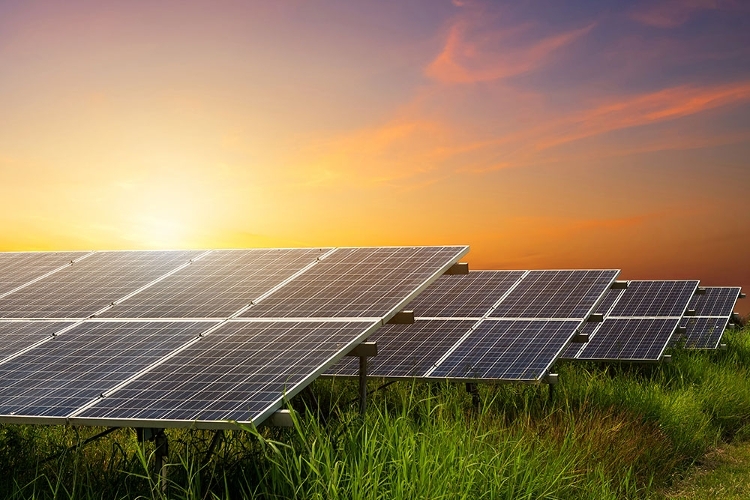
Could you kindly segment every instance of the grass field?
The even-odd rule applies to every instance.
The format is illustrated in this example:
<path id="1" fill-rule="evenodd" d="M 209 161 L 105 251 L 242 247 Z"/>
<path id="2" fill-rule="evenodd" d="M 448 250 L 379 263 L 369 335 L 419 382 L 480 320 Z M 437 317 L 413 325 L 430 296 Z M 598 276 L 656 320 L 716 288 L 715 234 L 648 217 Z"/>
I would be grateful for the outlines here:
<path id="1" fill-rule="evenodd" d="M 403 499 L 468 498 L 580 498 L 584 499 L 680 497 L 679 483 L 693 485 L 684 476 L 717 453 L 716 446 L 732 442 L 735 447 L 750 439 L 750 329 L 726 334 L 727 350 L 712 352 L 674 352 L 672 364 L 614 367 L 565 362 L 556 367 L 561 379 L 551 399 L 546 386 L 479 385 L 483 405 L 477 410 L 462 385 L 400 382 L 372 394 L 366 416 L 357 414 L 356 382 L 320 380 L 293 402 L 300 415 L 294 427 L 229 432 L 209 460 L 204 459 L 213 433 L 199 431 L 167 430 L 170 442 L 167 493 L 156 483 L 150 460 L 154 444 L 140 445 L 131 429 L 120 429 L 88 445 L 49 459 L 104 429 L 6 425 L 0 427 L 1 498 L 292 498 Z M 372 380 L 369 388 L 376 389 L 380 381 Z"/>

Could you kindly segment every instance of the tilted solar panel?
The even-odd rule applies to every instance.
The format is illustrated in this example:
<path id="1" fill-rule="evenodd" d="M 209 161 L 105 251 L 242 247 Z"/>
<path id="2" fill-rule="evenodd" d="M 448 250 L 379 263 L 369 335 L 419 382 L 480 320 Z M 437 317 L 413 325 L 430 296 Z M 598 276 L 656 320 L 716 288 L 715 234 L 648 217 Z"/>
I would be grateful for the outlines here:
<path id="1" fill-rule="evenodd" d="M 609 315 L 615 317 L 681 317 L 694 294 L 699 282 L 697 280 L 691 281 L 652 281 L 636 280 L 630 282 L 627 289 Z"/>
<path id="2" fill-rule="evenodd" d="M 313 262 L 331 249 L 273 249 L 215 250 L 184 268 L 104 312 L 100 317 L 137 318 L 149 317 L 158 318 L 179 318 L 228 317 L 241 309 Z"/>
<path id="3" fill-rule="evenodd" d="M 737 299 L 741 291 L 740 287 L 705 287 L 705 293 L 693 296 L 687 309 L 695 310 L 694 316 L 687 316 L 682 319 L 681 323 L 686 329 L 685 335 L 673 340 L 673 345 L 681 342 L 684 347 L 692 349 L 715 349 L 720 345 L 721 339 L 731 316 Z"/>
<path id="4" fill-rule="evenodd" d="M 83 257 L 88 252 L 0 252 L 0 296 L 5 294 L 50 272 L 69 264 L 73 260 Z"/>
<path id="5" fill-rule="evenodd" d="M 199 322 L 119 322 L 87 321 L 41 345 L 0 365 L 0 416 L 65 417 L 109 389 L 196 337 L 215 323 Z"/>
<path id="6" fill-rule="evenodd" d="M 311 268 L 243 313 L 241 317 L 271 318 L 378 317 L 386 315 L 395 305 L 407 303 L 444 262 L 455 262 L 465 251 L 465 247 L 384 247 L 380 248 L 340 248 Z"/>
<path id="7" fill-rule="evenodd" d="M 705 293 L 693 296 L 687 308 L 695 311 L 695 316 L 712 317 L 725 317 L 729 318 L 732 314 L 736 302 L 739 296 L 741 289 L 740 287 L 705 287 Z"/>
<path id="8" fill-rule="evenodd" d="M 30 321 L 2 321 L 0 324 L 0 363 L 10 356 L 20 351 L 29 347 L 46 338 L 50 338 L 53 334 L 74 324 L 72 321 L 66 322 L 59 321 L 47 322 L 38 321 L 34 322 Z"/>
<path id="9" fill-rule="evenodd" d="M 182 265 L 201 253 L 196 251 L 127 251 L 123 252 L 98 252 L 79 261 L 68 267 L 0 299 L 0 318 L 84 318 L 133 292 Z"/>
<path id="10" fill-rule="evenodd" d="M 158 420 L 160 425 L 183 426 L 197 422 L 222 427 L 227 420 L 259 423 L 281 405 L 285 397 L 291 397 L 314 378 L 321 369 L 355 345 L 360 337 L 379 326 L 378 322 L 325 321 L 321 322 L 243 321 L 234 320 L 226 323 L 198 341 L 77 415 L 71 422 L 86 424 L 88 419 L 111 422 L 115 425 L 127 425 L 130 420 L 147 421 Z"/>
<path id="11" fill-rule="evenodd" d="M 607 319 L 600 327 L 595 335 L 589 339 L 577 359 L 582 360 L 589 360 L 608 361 L 612 360 L 640 362 L 653 361 L 661 358 L 673 333 L 678 325 L 679 319 L 671 318 L 631 319 L 623 318 L 619 319 Z"/>

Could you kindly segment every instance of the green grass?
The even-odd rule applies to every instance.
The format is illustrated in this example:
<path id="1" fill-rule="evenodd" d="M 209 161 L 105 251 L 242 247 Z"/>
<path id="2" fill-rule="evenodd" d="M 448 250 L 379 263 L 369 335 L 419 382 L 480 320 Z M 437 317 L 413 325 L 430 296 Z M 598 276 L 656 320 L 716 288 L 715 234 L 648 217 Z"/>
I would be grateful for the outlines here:
<path id="1" fill-rule="evenodd" d="M 401 382 L 373 394 L 365 417 L 357 415 L 355 382 L 319 380 L 311 386 L 315 399 L 305 395 L 292 402 L 299 413 L 295 428 L 230 431 L 209 461 L 203 460 L 213 434 L 206 431 L 168 430 L 170 453 L 168 493 L 164 495 L 151 470 L 153 443 L 139 444 L 133 432 L 123 428 L 93 443 L 49 461 L 43 461 L 103 429 L 8 425 L 0 426 L 0 471 L 0 498 L 268 498 L 414 499 L 419 498 L 579 498 L 583 499 L 662 498 L 675 489 L 674 483 L 722 443 L 750 439 L 750 331 L 727 333 L 728 350 L 716 352 L 675 352 L 672 363 L 648 367 L 609 367 L 567 362 L 556 367 L 561 379 L 551 400 L 545 386 L 479 385 L 483 406 L 477 411 L 462 385 Z"/>

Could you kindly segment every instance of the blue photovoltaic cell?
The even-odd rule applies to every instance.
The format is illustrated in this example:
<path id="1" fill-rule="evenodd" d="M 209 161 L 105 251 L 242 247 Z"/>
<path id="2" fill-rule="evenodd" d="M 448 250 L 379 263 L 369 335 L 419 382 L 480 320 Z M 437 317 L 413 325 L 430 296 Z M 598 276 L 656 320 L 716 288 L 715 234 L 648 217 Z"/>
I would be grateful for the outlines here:
<path id="1" fill-rule="evenodd" d="M 705 287 L 705 293 L 700 295 L 694 295 L 689 304 L 688 309 L 694 310 L 696 316 L 720 317 L 730 318 L 740 293 L 740 287 Z"/>
<path id="2" fill-rule="evenodd" d="M 18 352 L 31 346 L 36 343 L 73 324 L 73 322 L 41 322 L 19 321 L 4 321 L 0 323 L 0 362 Z"/>
<path id="3" fill-rule="evenodd" d="M 416 317 L 482 317 L 523 275 L 525 271 L 473 271 L 468 274 L 462 275 L 443 275 L 409 304 L 409 309 L 413 310 Z"/>
<path id="4" fill-rule="evenodd" d="M 698 280 L 693 281 L 631 281 L 619 300 L 609 315 L 616 317 L 681 317 L 684 312 L 698 285 Z"/>
<path id="5" fill-rule="evenodd" d="M 243 313 L 242 317 L 314 318 L 329 317 L 383 317 L 406 301 L 422 286 L 446 267 L 446 263 L 454 262 L 467 251 L 467 247 L 382 247 L 378 248 L 343 248 L 339 249 Z"/>
<path id="6" fill-rule="evenodd" d="M 125 252 L 98 252 L 68 267 L 0 299 L 0 318 L 85 318 L 182 265 L 188 263 L 190 259 L 201 253 L 196 251 L 129 251 Z"/>
<path id="7" fill-rule="evenodd" d="M 215 250 L 188 266 L 104 312 L 100 317 L 137 318 L 149 317 L 158 318 L 178 318 L 229 317 L 306 266 L 312 263 L 329 249 L 299 249 Z"/>
<path id="8" fill-rule="evenodd" d="M 685 348 L 700 349 L 716 349 L 719 345 L 729 320 L 728 317 L 684 317 L 681 322 L 681 326 L 686 327 L 686 333 L 674 343 L 683 342 Z"/>
<path id="9" fill-rule="evenodd" d="M 291 396 L 313 377 L 316 371 L 330 366 L 335 356 L 340 356 L 356 344 L 363 335 L 376 326 L 378 322 L 258 322 L 230 321 L 192 345 L 81 413 L 80 418 L 131 419 L 151 419 L 189 421 L 221 421 L 232 420 L 248 422 L 258 418 L 272 406 L 280 404 L 285 395 Z"/>
<path id="10" fill-rule="evenodd" d="M 485 320 L 428 376 L 435 378 L 464 379 L 472 380 L 493 379 L 528 381 L 536 381 L 541 379 L 575 332 L 576 327 L 580 324 L 580 320 L 560 321 L 520 320 L 512 321 L 501 321 Z"/>
<path id="11" fill-rule="evenodd" d="M 615 319 L 609 318 L 602 324 L 595 334 L 585 345 L 577 359 L 582 360 L 615 361 L 659 361 L 673 333 L 678 325 L 679 319 L 667 318 L 643 319 Z"/>
<path id="12" fill-rule="evenodd" d="M 0 365 L 0 415 L 66 416 L 159 359 L 196 337 L 216 323 L 203 322 L 110 322 L 88 321 Z"/>
<path id="13" fill-rule="evenodd" d="M 83 256 L 87 252 L 0 252 L 0 295 L 8 292 L 67 264 L 73 260 Z"/>
<path id="14" fill-rule="evenodd" d="M 461 337 L 467 333 L 475 322 L 474 320 L 418 320 L 412 325 L 386 325 L 369 337 L 368 341 L 378 342 L 378 355 L 368 359 L 368 376 L 379 377 L 422 377 L 435 366 L 435 364 Z M 355 357 L 346 357 L 324 374 L 324 375 L 355 376 L 359 374 L 359 360 Z"/>
<path id="15" fill-rule="evenodd" d="M 618 274 L 617 270 L 568 270 L 566 271 L 530 271 L 503 301 L 490 313 L 490 317 L 519 318 L 585 318 L 606 289 L 607 290 Z"/>

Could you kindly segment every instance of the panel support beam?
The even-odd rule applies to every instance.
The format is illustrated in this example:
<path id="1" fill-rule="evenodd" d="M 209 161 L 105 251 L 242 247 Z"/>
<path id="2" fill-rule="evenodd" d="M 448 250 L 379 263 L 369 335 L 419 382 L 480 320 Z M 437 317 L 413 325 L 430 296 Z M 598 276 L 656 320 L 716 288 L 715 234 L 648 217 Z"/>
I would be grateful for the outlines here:
<path id="1" fill-rule="evenodd" d="M 592 313 L 587 319 L 586 321 L 590 323 L 600 323 L 604 321 L 604 315 L 601 313 Z"/>
<path id="2" fill-rule="evenodd" d="M 469 274 L 469 264 L 465 262 L 460 262 L 452 265 L 444 274 L 449 275 L 462 275 Z"/>
<path id="3" fill-rule="evenodd" d="M 587 333 L 582 333 L 578 331 L 577 330 L 575 334 L 572 338 L 570 342 L 573 343 L 587 343 L 589 340 L 589 334 Z"/>
<path id="4" fill-rule="evenodd" d="M 610 289 L 617 290 L 624 290 L 628 288 L 628 281 L 618 280 L 615 281 L 611 283 Z"/>
<path id="5" fill-rule="evenodd" d="M 168 486 L 167 479 L 168 443 L 167 437 L 163 428 L 135 428 L 139 442 L 144 443 L 147 441 L 154 441 L 155 445 L 154 458 L 155 456 L 155 470 L 157 477 L 157 483 L 161 491 L 166 495 Z"/>
<path id="6" fill-rule="evenodd" d="M 371 357 L 377 355 L 377 342 L 362 342 L 353 348 L 346 356 L 365 357 Z"/>
<path id="7" fill-rule="evenodd" d="M 280 409 L 273 413 L 267 421 L 268 425 L 276 427 L 284 427 L 288 428 L 294 426 L 293 418 L 290 410 L 286 409 Z"/>
<path id="8" fill-rule="evenodd" d="M 746 294 L 742 292 L 740 292 L 738 296 L 739 299 L 743 299 L 746 298 Z"/>
<path id="9" fill-rule="evenodd" d="M 471 395 L 472 403 L 473 407 L 477 410 L 481 410 L 481 398 L 479 394 L 478 388 L 476 383 L 466 383 L 466 391 Z"/>
<path id="10" fill-rule="evenodd" d="M 414 310 L 402 310 L 395 314 L 386 324 L 413 324 L 415 320 L 414 317 Z"/>
<path id="11" fill-rule="evenodd" d="M 359 410 L 361 415 L 364 416 L 366 411 L 367 399 L 367 363 L 368 359 L 367 356 L 359 356 Z"/>

